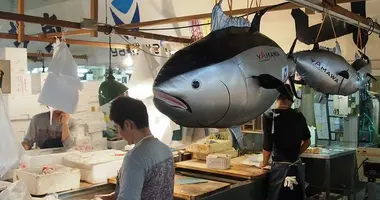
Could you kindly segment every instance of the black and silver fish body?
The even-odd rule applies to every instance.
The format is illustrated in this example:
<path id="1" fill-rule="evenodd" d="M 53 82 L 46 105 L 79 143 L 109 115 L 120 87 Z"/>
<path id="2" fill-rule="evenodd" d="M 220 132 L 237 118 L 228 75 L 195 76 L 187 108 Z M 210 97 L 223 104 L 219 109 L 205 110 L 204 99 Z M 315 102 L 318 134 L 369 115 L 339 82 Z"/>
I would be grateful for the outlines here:
<path id="1" fill-rule="evenodd" d="M 372 76 L 372 69 L 371 62 L 368 56 L 367 56 L 363 53 L 359 51 L 359 54 L 360 52 L 361 56 L 355 53 L 355 60 L 351 65 L 357 72 L 362 82 L 362 87 L 364 88 L 368 83 L 368 82 L 371 78 L 376 81 L 378 80 L 376 78 Z"/>
<path id="2" fill-rule="evenodd" d="M 206 37 L 177 52 L 165 63 L 156 79 L 153 87 L 154 95 L 154 102 L 158 110 L 166 115 L 179 125 L 187 127 L 203 127 L 226 128 L 240 125 L 261 115 L 271 106 L 278 96 L 280 90 L 288 76 L 287 56 L 284 52 L 275 42 L 259 32 L 251 32 L 252 28 L 247 27 L 247 23 L 240 21 L 245 18 L 235 18 L 234 26 L 224 26 L 220 25 L 221 29 L 216 28 Z M 220 6 L 213 9 L 213 17 L 218 11 Z"/>
<path id="3" fill-rule="evenodd" d="M 296 69 L 299 74 L 308 86 L 312 87 L 317 91 L 325 94 L 342 95 L 349 95 L 359 90 L 360 86 L 360 80 L 358 75 L 348 62 L 341 56 L 329 51 L 318 49 L 307 51 L 303 51 L 294 53 L 294 57 L 296 62 Z"/>

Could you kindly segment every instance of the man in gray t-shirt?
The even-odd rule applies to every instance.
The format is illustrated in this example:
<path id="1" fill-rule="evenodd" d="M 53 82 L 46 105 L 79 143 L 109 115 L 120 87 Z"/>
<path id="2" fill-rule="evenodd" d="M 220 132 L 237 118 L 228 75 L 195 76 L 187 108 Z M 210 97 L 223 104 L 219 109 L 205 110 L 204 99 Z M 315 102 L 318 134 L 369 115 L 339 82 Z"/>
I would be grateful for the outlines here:
<path id="1" fill-rule="evenodd" d="M 69 114 L 63 112 L 58 110 L 53 110 L 52 124 L 50 124 L 50 112 L 41 113 L 34 116 L 31 121 L 28 130 L 27 134 L 24 139 L 22 143 L 24 149 L 29 150 L 32 148 L 34 143 L 36 143 L 36 146 L 42 149 L 48 148 L 52 148 L 63 147 L 69 149 L 75 146 L 75 137 L 76 125 L 73 119 L 70 119 Z"/>
<path id="2" fill-rule="evenodd" d="M 120 136 L 127 140 L 129 144 L 135 144 L 135 146 L 125 157 L 117 178 L 117 185 L 114 193 L 107 195 L 97 196 L 104 200 L 169 200 L 173 199 L 174 181 L 174 162 L 172 153 L 167 145 L 153 137 L 149 129 L 148 122 L 148 114 L 145 106 L 141 101 L 126 97 L 120 97 L 112 103 L 110 115 L 111 120 L 115 123 L 115 127 L 118 131 Z"/>

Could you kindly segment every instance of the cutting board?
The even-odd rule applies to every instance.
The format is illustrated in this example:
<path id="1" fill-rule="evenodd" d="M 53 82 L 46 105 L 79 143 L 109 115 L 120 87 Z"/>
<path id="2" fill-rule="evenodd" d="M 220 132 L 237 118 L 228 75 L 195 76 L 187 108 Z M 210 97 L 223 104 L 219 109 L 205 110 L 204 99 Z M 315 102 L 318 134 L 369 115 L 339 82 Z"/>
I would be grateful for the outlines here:
<path id="1" fill-rule="evenodd" d="M 205 172 L 214 174 L 231 176 L 234 177 L 238 178 L 242 178 L 250 180 L 258 178 L 264 175 L 270 171 L 260 169 L 255 167 L 243 164 L 242 163 L 243 160 L 247 158 L 244 157 L 239 157 L 231 159 L 231 168 L 229 169 L 223 170 L 213 169 L 207 168 L 206 162 L 205 161 L 195 160 L 196 159 L 180 162 L 175 163 L 176 168 L 179 169 L 187 169 Z"/>
<path id="2" fill-rule="evenodd" d="M 180 185 L 181 180 L 186 179 L 191 179 L 191 177 L 179 175 L 175 175 L 174 196 L 176 198 L 184 199 L 189 200 L 195 199 L 207 196 L 218 191 L 229 188 L 231 184 L 227 183 L 219 182 L 215 181 L 207 180 L 207 182 L 199 183 L 184 184 Z M 111 178 L 107 181 L 112 184 L 116 184 L 116 178 Z"/>

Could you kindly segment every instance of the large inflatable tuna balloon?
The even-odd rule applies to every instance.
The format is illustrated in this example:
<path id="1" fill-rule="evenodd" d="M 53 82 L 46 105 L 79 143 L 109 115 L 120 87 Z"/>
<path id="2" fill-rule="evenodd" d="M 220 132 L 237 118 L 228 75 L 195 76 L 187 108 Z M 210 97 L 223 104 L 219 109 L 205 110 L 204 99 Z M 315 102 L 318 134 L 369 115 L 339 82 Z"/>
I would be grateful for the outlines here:
<path id="1" fill-rule="evenodd" d="M 244 17 L 233 18 L 224 14 L 222 10 L 220 1 L 214 8 L 212 14 L 212 32 L 204 38 L 175 53 L 164 65 L 155 80 L 153 88 L 155 107 L 179 125 L 187 127 L 202 127 L 225 128 L 233 127 L 232 131 L 242 148 L 240 125 L 249 121 L 261 115 L 271 106 L 278 96 L 279 92 L 289 96 L 284 84 L 288 77 L 287 57 L 283 50 L 272 40 L 259 32 L 260 22 L 261 17 L 265 10 L 256 14 L 251 25 Z"/>

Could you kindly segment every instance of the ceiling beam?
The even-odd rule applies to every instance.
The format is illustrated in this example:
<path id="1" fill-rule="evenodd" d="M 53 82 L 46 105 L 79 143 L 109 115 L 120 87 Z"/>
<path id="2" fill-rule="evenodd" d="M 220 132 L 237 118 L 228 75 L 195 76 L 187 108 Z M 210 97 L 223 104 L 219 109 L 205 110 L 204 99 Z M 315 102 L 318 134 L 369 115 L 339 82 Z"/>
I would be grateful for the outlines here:
<path id="1" fill-rule="evenodd" d="M 46 18 L 27 15 L 22 15 L 14 13 L 0 11 L 0 19 L 16 21 L 22 21 L 28 23 L 40 24 L 44 24 L 53 26 L 58 27 L 63 27 L 77 29 L 81 29 L 80 23 L 76 22 L 61 20 L 46 19 Z M 112 28 L 117 34 L 137 37 L 142 38 L 165 41 L 181 43 L 189 43 L 193 41 L 189 38 L 183 38 L 164 35 L 149 33 L 145 32 L 133 31 L 127 29 L 116 27 Z M 105 25 L 97 25 L 97 31 L 107 33 L 109 32 L 109 27 Z"/>
<path id="2" fill-rule="evenodd" d="M 73 30 L 69 31 L 62 33 L 64 32 L 52 33 L 48 33 L 44 34 L 44 33 L 39 34 L 39 37 L 53 38 L 58 37 L 62 37 L 62 35 L 66 36 L 75 35 L 82 35 L 91 33 L 94 31 L 90 30 L 79 29 L 77 30 Z"/>
<path id="3" fill-rule="evenodd" d="M 119 25 L 118 27 L 129 29 L 135 28 L 139 28 L 143 27 L 161 25 L 166 24 L 170 24 L 182 22 L 187 22 L 194 19 L 207 19 L 211 17 L 211 13 L 205 13 L 203 14 L 192 15 L 186 16 L 178 17 L 163 19 L 158 20 L 148 21 L 137 23 Z M 263 9 L 268 7 L 270 6 L 263 6 L 259 7 L 255 7 L 243 9 L 239 9 L 230 11 L 225 11 L 226 14 L 234 16 L 238 15 L 242 15 L 255 12 Z M 289 10 L 299 8 L 304 8 L 305 6 L 298 5 L 293 3 L 289 3 L 274 8 L 268 11 L 269 12 L 274 11 L 278 11 Z M 338 4 L 354 2 L 362 1 L 364 0 L 336 0 L 337 5 Z"/>
<path id="4" fill-rule="evenodd" d="M 48 54 L 42 53 L 44 54 L 38 53 L 27 53 L 28 58 L 29 57 L 31 57 L 35 58 L 40 59 L 48 57 L 52 57 L 54 55 L 52 54 Z M 88 58 L 88 56 L 86 55 L 73 55 L 72 54 L 73 58 L 78 59 L 82 59 L 87 60 Z"/>
<path id="5" fill-rule="evenodd" d="M 308 1 L 304 0 L 288 0 L 290 1 L 304 7 L 320 12 L 328 12 L 331 16 L 332 17 L 345 22 L 354 26 L 356 26 L 366 30 L 369 30 L 371 25 L 369 20 L 368 19 L 361 16 L 341 7 L 336 5 L 334 6 L 330 6 L 333 5 L 333 1 L 329 1 L 330 4 L 326 3 L 320 4 L 314 4 Z M 376 23 L 374 23 L 374 27 L 373 32 L 379 34 L 380 34 L 380 25 Z"/>
<path id="6" fill-rule="evenodd" d="M 24 27 L 24 22 L 20 21 L 18 21 L 18 31 L 17 29 L 18 36 L 17 40 L 19 43 L 23 42 L 23 37 L 25 34 L 25 29 L 24 31 L 25 25 Z M 24 14 L 25 10 L 25 4 L 24 0 L 18 0 L 18 14 Z"/>
<path id="7" fill-rule="evenodd" d="M 87 46 L 94 47 L 109 48 L 109 44 L 106 42 L 88 41 L 82 40 L 66 39 L 66 43 L 76 45 Z M 55 42 L 55 38 L 50 38 L 34 36 L 29 36 L 25 35 L 24 38 L 25 41 L 29 41 L 46 42 Z M 112 43 L 111 46 L 112 48 L 123 49 L 131 48 L 132 49 L 136 47 L 134 45 L 124 44 Z M 0 38 L 5 39 L 17 40 L 18 36 L 17 34 L 0 33 Z"/>
<path id="8" fill-rule="evenodd" d="M 96 21 L 97 23 L 98 21 L 98 0 L 91 0 L 90 7 L 91 7 L 90 10 L 90 18 Z M 98 32 L 96 31 L 91 31 L 90 36 L 93 37 L 98 37 Z"/>

